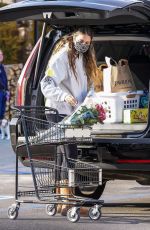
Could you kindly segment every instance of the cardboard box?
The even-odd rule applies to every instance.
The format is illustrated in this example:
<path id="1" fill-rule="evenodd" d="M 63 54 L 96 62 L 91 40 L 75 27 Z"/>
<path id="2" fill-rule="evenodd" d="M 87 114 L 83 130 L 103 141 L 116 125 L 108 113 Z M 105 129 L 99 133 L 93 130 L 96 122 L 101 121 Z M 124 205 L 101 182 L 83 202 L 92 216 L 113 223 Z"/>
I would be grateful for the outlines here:
<path id="1" fill-rule="evenodd" d="M 146 108 L 140 108 L 138 109 L 130 109 L 124 110 L 123 118 L 123 122 L 128 124 L 137 123 L 146 123 L 148 118 L 148 109 Z"/>

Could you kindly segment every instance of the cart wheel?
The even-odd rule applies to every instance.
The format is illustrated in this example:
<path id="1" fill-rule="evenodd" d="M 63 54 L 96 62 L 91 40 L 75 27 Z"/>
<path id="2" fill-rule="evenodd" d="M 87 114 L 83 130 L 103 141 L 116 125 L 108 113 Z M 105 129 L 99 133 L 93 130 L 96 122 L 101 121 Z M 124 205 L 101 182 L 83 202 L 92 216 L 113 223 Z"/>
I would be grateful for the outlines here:
<path id="1" fill-rule="evenodd" d="M 70 208 L 67 212 L 67 219 L 73 223 L 78 222 L 80 218 L 80 214 L 79 209 L 75 210 L 75 208 Z"/>
<path id="2" fill-rule="evenodd" d="M 90 219 L 95 221 L 100 219 L 101 215 L 101 211 L 100 208 L 95 207 L 91 207 L 89 210 L 89 214 L 88 212 L 89 216 Z"/>
<path id="3" fill-rule="evenodd" d="M 46 206 L 46 213 L 50 216 L 54 216 L 56 214 L 57 210 L 57 208 L 55 204 L 49 204 L 47 205 Z"/>
<path id="4" fill-rule="evenodd" d="M 9 219 L 15 220 L 18 216 L 19 212 L 19 208 L 14 206 L 10 206 L 8 209 L 8 212 L 7 212 Z"/>

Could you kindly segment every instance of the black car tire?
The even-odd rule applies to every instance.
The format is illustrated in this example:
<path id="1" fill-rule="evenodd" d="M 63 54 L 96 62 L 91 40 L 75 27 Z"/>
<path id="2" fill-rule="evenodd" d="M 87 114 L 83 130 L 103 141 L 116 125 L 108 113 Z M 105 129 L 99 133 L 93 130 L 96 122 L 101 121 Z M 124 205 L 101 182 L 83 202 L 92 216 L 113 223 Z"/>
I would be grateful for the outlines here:
<path id="1" fill-rule="evenodd" d="M 83 190 L 79 187 L 75 187 L 75 195 L 78 196 L 87 197 L 85 198 L 99 199 L 103 193 L 104 190 L 106 185 L 106 182 L 101 185 L 98 185 L 96 189 L 90 193 L 89 190 L 87 194 L 86 190 L 82 191 Z"/>

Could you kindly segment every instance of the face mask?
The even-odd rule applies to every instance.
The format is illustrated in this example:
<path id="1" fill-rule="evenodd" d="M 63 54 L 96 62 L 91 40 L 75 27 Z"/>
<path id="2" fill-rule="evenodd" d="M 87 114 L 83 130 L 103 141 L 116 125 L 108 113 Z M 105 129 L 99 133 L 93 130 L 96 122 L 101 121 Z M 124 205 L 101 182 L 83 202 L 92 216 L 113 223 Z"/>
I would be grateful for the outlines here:
<path id="1" fill-rule="evenodd" d="M 74 41 L 74 46 L 76 50 L 80 53 L 84 53 L 88 51 L 86 50 L 88 50 L 90 45 L 82 43 L 83 42 L 78 41 Z"/>

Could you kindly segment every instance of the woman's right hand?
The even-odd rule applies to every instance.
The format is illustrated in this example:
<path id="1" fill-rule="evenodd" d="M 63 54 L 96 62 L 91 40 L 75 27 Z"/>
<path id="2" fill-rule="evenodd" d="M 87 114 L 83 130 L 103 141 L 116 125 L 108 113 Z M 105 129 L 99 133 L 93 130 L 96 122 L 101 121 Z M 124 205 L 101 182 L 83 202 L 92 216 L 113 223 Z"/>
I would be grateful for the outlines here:
<path id="1" fill-rule="evenodd" d="M 67 95 L 65 98 L 65 102 L 66 102 L 72 106 L 75 107 L 77 104 L 78 103 L 76 99 L 71 95 Z"/>

